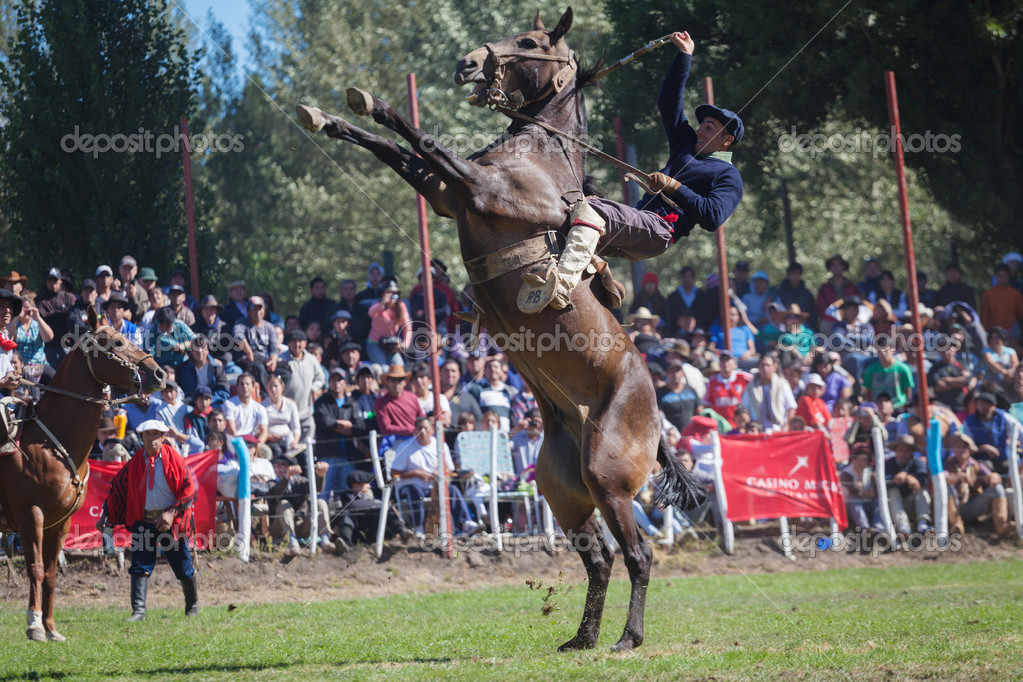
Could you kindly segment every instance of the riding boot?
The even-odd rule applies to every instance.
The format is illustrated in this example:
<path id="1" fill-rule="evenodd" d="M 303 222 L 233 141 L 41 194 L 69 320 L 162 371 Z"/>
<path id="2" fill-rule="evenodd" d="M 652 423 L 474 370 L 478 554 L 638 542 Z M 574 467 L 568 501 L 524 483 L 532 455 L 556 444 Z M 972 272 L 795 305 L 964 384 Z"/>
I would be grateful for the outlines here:
<path id="1" fill-rule="evenodd" d="M 131 577 L 131 598 L 132 614 L 124 620 L 131 622 L 141 622 L 145 620 L 145 615 L 147 596 L 148 576 L 144 575 L 137 575 L 133 574 Z"/>
<path id="2" fill-rule="evenodd" d="M 185 612 L 186 616 L 195 616 L 199 614 L 196 576 L 192 576 L 181 581 L 185 603 Z"/>
<path id="3" fill-rule="evenodd" d="M 605 231 L 605 220 L 583 200 L 575 203 L 570 213 L 570 229 L 566 238 L 566 242 L 552 275 L 557 278 L 556 290 L 550 305 L 556 309 L 563 309 L 571 305 L 571 295 L 586 268 L 590 265 L 600 237 Z M 529 278 L 538 278 L 538 275 L 523 275 L 526 281 L 535 285 L 542 284 L 545 280 L 540 277 L 538 282 L 531 282 Z"/>
<path id="4" fill-rule="evenodd" d="M 991 512 L 996 537 L 1000 539 L 1009 535 L 1014 525 L 1008 520 L 1008 499 L 1004 498 L 995 498 L 992 503 Z"/>
<path id="5" fill-rule="evenodd" d="M 595 254 L 592 258 L 591 263 L 598 276 L 607 295 L 609 304 L 612 309 L 620 309 L 626 293 L 625 287 L 614 278 L 609 265 L 605 260 Z"/>

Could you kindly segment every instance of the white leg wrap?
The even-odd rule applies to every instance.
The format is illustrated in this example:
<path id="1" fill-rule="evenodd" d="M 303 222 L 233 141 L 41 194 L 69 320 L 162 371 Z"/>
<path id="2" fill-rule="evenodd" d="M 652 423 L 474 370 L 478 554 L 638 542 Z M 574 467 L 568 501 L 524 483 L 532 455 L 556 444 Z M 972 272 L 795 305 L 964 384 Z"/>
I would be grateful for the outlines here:
<path id="1" fill-rule="evenodd" d="M 551 304 L 555 309 L 562 309 L 570 305 L 572 292 L 582 277 L 583 272 L 590 263 L 595 252 L 599 238 L 604 233 L 605 220 L 584 201 L 580 201 L 574 206 L 570 215 L 572 224 L 568 233 L 565 247 L 559 258 L 556 274 L 558 279 L 557 290 Z"/>
<path id="2" fill-rule="evenodd" d="M 28 629 L 42 629 L 42 611 L 37 611 L 27 610 L 27 623 Z"/>

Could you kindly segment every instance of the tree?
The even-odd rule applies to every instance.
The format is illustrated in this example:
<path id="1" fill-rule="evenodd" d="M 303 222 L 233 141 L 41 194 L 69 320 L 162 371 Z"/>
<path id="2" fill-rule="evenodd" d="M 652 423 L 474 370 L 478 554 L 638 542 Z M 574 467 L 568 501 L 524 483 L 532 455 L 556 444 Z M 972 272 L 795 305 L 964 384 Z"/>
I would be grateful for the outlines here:
<path id="1" fill-rule="evenodd" d="M 181 158 L 177 127 L 180 117 L 189 115 L 195 107 L 194 58 L 185 45 L 182 32 L 174 26 L 165 0 L 26 0 L 18 7 L 18 37 L 0 74 L 0 84 L 13 97 L 0 101 L 0 117 L 8 120 L 0 132 L 0 147 L 5 148 L 0 199 L 12 224 L 3 257 L 34 274 L 56 264 L 88 277 L 98 265 L 128 253 L 163 273 L 182 262 L 185 243 Z"/>

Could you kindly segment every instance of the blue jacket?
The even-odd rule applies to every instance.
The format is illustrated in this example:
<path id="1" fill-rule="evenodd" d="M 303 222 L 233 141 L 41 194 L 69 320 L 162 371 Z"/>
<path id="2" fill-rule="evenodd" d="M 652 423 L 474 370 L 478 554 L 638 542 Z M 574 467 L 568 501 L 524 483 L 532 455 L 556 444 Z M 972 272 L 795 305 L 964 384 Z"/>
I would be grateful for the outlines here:
<path id="1" fill-rule="evenodd" d="M 649 193 L 643 196 L 636 208 L 655 212 L 661 215 L 678 214 L 678 218 L 673 225 L 673 241 L 688 235 L 697 224 L 705 230 L 713 231 L 723 224 L 737 206 L 743 195 L 743 183 L 738 170 L 729 162 L 718 158 L 694 156 L 696 138 L 695 131 L 686 118 L 683 103 L 683 95 L 692 59 L 691 55 L 679 51 L 668 70 L 658 97 L 658 106 L 669 145 L 669 162 L 660 172 L 677 179 L 683 186 L 669 197 L 683 210 L 682 214 Z"/>

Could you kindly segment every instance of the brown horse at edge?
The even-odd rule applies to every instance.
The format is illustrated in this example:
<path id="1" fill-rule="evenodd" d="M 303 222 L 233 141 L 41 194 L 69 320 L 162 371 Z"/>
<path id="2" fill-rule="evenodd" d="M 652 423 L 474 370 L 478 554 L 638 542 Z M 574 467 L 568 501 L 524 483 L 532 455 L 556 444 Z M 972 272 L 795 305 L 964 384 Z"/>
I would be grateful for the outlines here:
<path id="1" fill-rule="evenodd" d="M 519 311 L 516 299 L 525 265 L 473 285 L 482 324 L 490 333 L 518 334 L 521 326 L 539 333 L 585 335 L 597 341 L 580 350 L 571 344 L 543 354 L 528 349 L 508 352 L 512 362 L 533 389 L 543 418 L 545 436 L 535 472 L 538 486 L 568 536 L 587 539 L 577 544 L 589 581 L 583 616 L 576 636 L 562 645 L 562 651 L 596 646 L 614 554 L 605 543 L 594 512 L 598 509 L 622 550 L 632 585 L 626 628 L 613 650 L 628 650 L 642 644 L 644 607 L 652 554 L 633 517 L 632 500 L 650 476 L 656 460 L 664 468 L 659 487 L 667 500 L 684 509 L 698 504 L 703 492 L 661 442 L 659 414 L 652 382 L 642 357 L 606 305 L 607 298 L 597 277 L 586 278 L 574 292 L 571 307 L 564 310 L 545 309 L 531 316 Z M 436 214 L 456 220 L 463 260 L 468 262 L 553 231 L 567 231 L 567 204 L 583 197 L 584 151 L 535 125 L 514 119 L 502 138 L 468 159 L 459 158 L 395 112 L 390 105 L 361 90 L 348 89 L 348 105 L 358 115 L 368 115 L 409 142 L 420 156 L 316 108 L 301 106 L 296 109 L 303 127 L 366 148 L 426 198 Z M 547 31 L 537 15 L 533 29 L 474 50 L 459 61 L 455 75 L 456 85 L 475 84 L 472 99 L 489 90 L 515 94 L 507 100 L 524 112 L 569 135 L 585 139 L 586 125 L 582 94 L 588 75 L 581 72 L 564 38 L 573 21 L 570 7 L 553 30 Z M 562 84 L 568 67 L 572 77 Z"/>
<path id="2" fill-rule="evenodd" d="M 56 630 L 53 614 L 57 560 L 73 514 L 85 499 L 88 473 L 88 455 L 94 443 L 101 416 L 104 386 L 109 385 L 136 391 L 138 397 L 163 389 L 166 374 L 151 357 L 108 326 L 100 326 L 94 311 L 89 308 L 89 321 L 91 330 L 80 338 L 75 348 L 63 359 L 49 385 L 76 396 L 46 392 L 35 407 L 35 419 L 26 421 L 20 433 L 20 450 L 0 458 L 0 529 L 6 523 L 19 534 L 25 558 L 29 587 L 28 623 L 27 636 L 36 641 L 62 641 L 66 639 Z M 69 455 L 71 463 L 64 459 L 54 441 L 39 424 L 45 426 Z"/>

